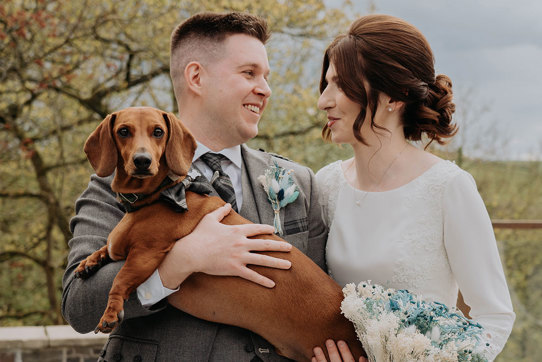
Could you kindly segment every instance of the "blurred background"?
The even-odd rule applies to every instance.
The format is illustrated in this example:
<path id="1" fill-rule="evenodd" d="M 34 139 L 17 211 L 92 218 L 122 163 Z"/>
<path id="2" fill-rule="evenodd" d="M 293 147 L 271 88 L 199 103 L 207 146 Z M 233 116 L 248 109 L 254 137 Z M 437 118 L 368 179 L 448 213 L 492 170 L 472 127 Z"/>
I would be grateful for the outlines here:
<path id="1" fill-rule="evenodd" d="M 81 148 L 86 138 L 108 113 L 129 106 L 152 106 L 173 112 L 177 111 L 169 77 L 169 40 L 172 29 L 179 22 L 200 11 L 247 11 L 267 18 L 273 33 L 268 49 L 272 71 L 270 79 L 273 96 L 260 124 L 260 135 L 248 145 L 284 155 L 316 170 L 337 159 L 351 157 L 350 149 L 324 143 L 319 136 L 326 117 L 316 107 L 323 50 L 338 33 L 345 31 L 353 19 L 366 13 L 385 13 L 401 17 L 417 26 L 427 37 L 435 53 L 437 72 L 449 75 L 454 83 L 456 119 L 461 131 L 448 146 L 431 149 L 442 157 L 453 160 L 473 175 L 492 219 L 542 220 L 542 125 L 539 108 L 542 104 L 542 41 L 542 3 L 526 0 L 512 1 L 376 0 L 372 1 L 312 0 L 269 0 L 260 2 L 244 0 L 134 0 L 127 2 L 107 0 L 2 0 L 0 7 L 0 326 L 35 326 L 64 324 L 60 311 L 61 283 L 70 238 L 69 221 L 74 213 L 74 200 L 85 189 L 92 171 Z M 505 227 L 495 229 L 517 317 L 513 333 L 498 361 L 535 361 L 542 353 L 542 229 Z"/>

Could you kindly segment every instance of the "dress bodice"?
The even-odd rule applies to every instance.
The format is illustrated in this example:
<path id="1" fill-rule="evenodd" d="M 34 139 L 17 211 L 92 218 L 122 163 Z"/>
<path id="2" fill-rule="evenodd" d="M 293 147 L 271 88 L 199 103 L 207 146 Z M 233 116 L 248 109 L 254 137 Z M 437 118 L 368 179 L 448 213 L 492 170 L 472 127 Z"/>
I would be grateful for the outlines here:
<path id="1" fill-rule="evenodd" d="M 317 181 L 324 213 L 324 218 L 330 230 L 326 250 L 326 259 L 330 275 L 341 285 L 369 280 L 389 288 L 408 290 L 422 296 L 425 300 L 442 302 L 449 306 L 455 306 L 459 288 L 470 308 L 472 317 L 486 327 L 491 345 L 489 355 L 492 359 L 502 348 L 511 331 L 514 315 L 490 220 L 472 176 L 450 161 L 441 160 L 413 180 L 395 189 L 382 192 L 366 192 L 354 188 L 346 181 L 341 165 L 342 161 L 337 161 L 325 167 L 317 173 Z"/>

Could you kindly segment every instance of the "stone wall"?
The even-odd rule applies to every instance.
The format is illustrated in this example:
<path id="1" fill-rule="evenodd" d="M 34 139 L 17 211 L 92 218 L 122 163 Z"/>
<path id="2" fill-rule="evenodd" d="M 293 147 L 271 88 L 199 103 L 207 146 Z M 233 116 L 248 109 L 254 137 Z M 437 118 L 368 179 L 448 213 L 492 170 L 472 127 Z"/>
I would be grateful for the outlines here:
<path id="1" fill-rule="evenodd" d="M 0 362 L 85 362 L 96 361 L 101 350 L 107 339 L 107 335 L 90 333 L 86 334 L 80 334 L 75 331 L 69 326 L 63 326 L 25 327 L 0 327 Z"/>

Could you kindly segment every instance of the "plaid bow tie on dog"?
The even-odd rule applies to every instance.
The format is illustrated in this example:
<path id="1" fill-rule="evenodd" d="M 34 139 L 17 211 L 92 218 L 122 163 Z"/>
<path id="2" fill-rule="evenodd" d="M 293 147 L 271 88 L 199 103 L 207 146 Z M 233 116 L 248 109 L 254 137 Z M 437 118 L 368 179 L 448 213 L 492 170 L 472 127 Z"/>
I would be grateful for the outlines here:
<path id="1" fill-rule="evenodd" d="M 224 201 L 231 204 L 233 209 L 238 212 L 236 201 L 235 191 L 232 184 L 231 180 L 228 175 L 224 172 L 221 166 L 221 160 L 227 160 L 227 157 L 221 154 L 212 153 L 208 152 L 199 157 L 213 171 L 213 175 L 210 183 Z"/>

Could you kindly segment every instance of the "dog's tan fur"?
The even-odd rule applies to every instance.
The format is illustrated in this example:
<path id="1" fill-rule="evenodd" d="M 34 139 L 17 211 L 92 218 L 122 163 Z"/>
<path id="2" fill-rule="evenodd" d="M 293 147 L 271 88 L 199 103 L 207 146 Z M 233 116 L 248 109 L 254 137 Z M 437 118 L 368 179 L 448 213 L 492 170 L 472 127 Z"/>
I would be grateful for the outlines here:
<path id="1" fill-rule="evenodd" d="M 261 253 L 292 261 L 292 267 L 288 270 L 260 267 L 250 267 L 275 281 L 276 287 L 269 289 L 237 277 L 218 277 L 196 272 L 182 283 L 180 292 L 170 297 L 169 302 L 176 307 L 199 318 L 237 326 L 254 331 L 274 345 L 279 354 L 297 360 L 311 360 L 313 346 L 322 346 L 327 338 L 347 341 L 356 359 L 365 354 L 351 323 L 340 314 L 340 304 L 343 298 L 341 287 L 307 257 L 294 247 L 290 253 L 268 252 Z M 194 139 L 175 116 L 153 108 L 142 107 L 125 109 L 107 117 L 90 136 L 85 145 L 85 151 L 98 176 L 106 176 L 117 170 L 112 186 L 113 191 L 124 193 L 153 193 L 171 171 L 182 178 L 186 176 L 196 147 Z M 118 325 L 124 302 L 135 289 L 152 274 L 176 241 L 192 231 L 204 215 L 225 204 L 220 198 L 201 195 L 186 191 L 188 212 L 178 213 L 162 203 L 153 203 L 136 211 L 126 214 L 110 234 L 106 245 L 83 261 L 76 270 L 77 275 L 86 276 L 94 271 L 109 257 L 114 260 L 126 259 L 111 288 L 106 310 L 96 329 L 108 333 Z M 149 175 L 143 178 L 132 176 L 138 172 L 132 162 L 134 153 L 144 151 L 153 156 Z M 221 221 L 226 224 L 251 223 L 233 211 Z M 128 128 L 132 136 L 123 138 L 117 134 L 120 128 Z M 165 133 L 161 139 L 152 136 L 155 127 L 163 129 Z M 261 235 L 256 238 L 283 240 L 274 235 Z M 140 203 L 145 204 L 156 200 L 158 192 Z"/>

